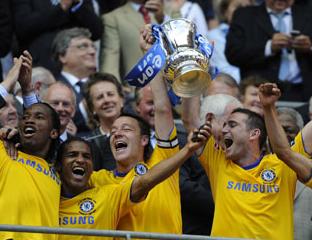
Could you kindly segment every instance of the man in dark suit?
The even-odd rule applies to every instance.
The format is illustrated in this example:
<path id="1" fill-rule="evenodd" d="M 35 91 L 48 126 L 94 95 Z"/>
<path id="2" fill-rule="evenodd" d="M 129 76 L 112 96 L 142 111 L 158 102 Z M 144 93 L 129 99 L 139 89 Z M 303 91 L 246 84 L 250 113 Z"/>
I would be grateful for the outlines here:
<path id="1" fill-rule="evenodd" d="M 100 17 L 96 15 L 93 6 L 92 0 L 86 0 L 82 1 L 76 0 L 13 0 L 12 3 L 15 27 L 17 38 L 19 41 L 21 50 L 28 49 L 33 57 L 34 66 L 43 66 L 49 69 L 55 74 L 59 72 L 51 58 L 51 44 L 55 36 L 60 30 L 75 27 L 83 27 L 88 29 L 92 34 L 92 40 L 100 39 L 103 30 L 103 26 Z"/>
<path id="2" fill-rule="evenodd" d="M 87 29 L 79 28 L 73 28 L 71 29 L 63 30 L 56 35 L 52 45 L 53 54 L 55 59 L 61 66 L 61 74 L 56 79 L 63 82 L 72 88 L 76 96 L 76 112 L 73 120 L 77 127 L 79 132 L 85 132 L 89 130 L 87 126 L 87 116 L 83 101 L 83 95 L 82 86 L 87 80 L 90 75 L 96 71 L 96 52 L 94 44 L 91 39 L 91 33 Z"/>
<path id="3" fill-rule="evenodd" d="M 311 9 L 307 6 L 300 4 L 294 6 L 294 0 L 266 0 L 262 5 L 243 8 L 237 10 L 234 15 L 227 38 L 227 41 L 225 53 L 230 63 L 239 67 L 241 71 L 242 78 L 255 74 L 259 75 L 273 82 L 277 82 L 282 90 L 283 100 L 300 101 L 307 101 L 312 92 L 312 51 L 311 47 L 312 29 L 312 20 Z M 292 35 L 293 30 L 297 30 L 295 34 Z"/>

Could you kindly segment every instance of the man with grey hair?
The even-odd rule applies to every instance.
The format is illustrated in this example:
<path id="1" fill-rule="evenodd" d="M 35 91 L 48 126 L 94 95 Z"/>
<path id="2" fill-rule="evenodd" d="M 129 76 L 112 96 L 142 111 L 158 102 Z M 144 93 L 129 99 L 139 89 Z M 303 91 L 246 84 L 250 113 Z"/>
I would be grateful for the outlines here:
<path id="1" fill-rule="evenodd" d="M 75 114 L 76 108 L 76 97 L 74 92 L 71 87 L 59 81 L 49 86 L 49 87 L 45 93 L 42 97 L 43 101 L 51 105 L 58 114 L 60 119 L 60 137 L 59 137 L 62 142 L 66 141 L 69 137 L 76 134 L 77 129 L 75 125 L 72 120 Z"/>
<path id="2" fill-rule="evenodd" d="M 201 125 L 205 123 L 207 113 L 213 113 L 215 118 L 218 118 L 223 116 L 227 114 L 230 109 L 230 108 L 237 107 L 241 107 L 242 105 L 240 101 L 236 98 L 230 95 L 224 94 L 213 94 L 215 95 L 210 95 L 203 98 L 201 102 L 200 115 L 200 121 Z"/>
<path id="3" fill-rule="evenodd" d="M 71 87 L 75 93 L 77 101 L 76 107 L 77 111 L 74 117 L 74 121 L 79 131 L 88 131 L 87 122 L 87 116 L 83 102 L 83 96 L 82 87 L 90 75 L 96 71 L 96 51 L 95 46 L 91 39 L 91 34 L 88 29 L 80 28 L 72 28 L 70 29 L 64 30 L 58 33 L 55 38 L 52 46 L 54 58 L 60 64 L 62 69 L 61 74 L 57 79 L 63 82 Z"/>
<path id="4" fill-rule="evenodd" d="M 206 122 L 208 114 L 212 114 L 212 122 L 211 120 L 212 128 L 212 133 L 214 137 L 217 144 L 221 144 L 222 135 L 222 131 L 223 125 L 227 118 L 235 108 L 242 107 L 242 103 L 236 98 L 232 96 L 225 94 L 214 94 L 216 95 L 211 95 L 203 98 L 201 103 L 200 114 L 200 125 L 202 125 Z"/>
<path id="5" fill-rule="evenodd" d="M 43 67 L 34 67 L 32 70 L 32 84 L 35 91 L 39 98 L 43 98 L 42 97 L 50 85 L 56 82 L 56 81 L 52 73 L 47 69 Z"/>
<path id="6" fill-rule="evenodd" d="M 225 94 L 215 94 L 208 96 L 204 97 L 201 102 L 199 97 L 187 98 L 182 99 L 182 117 L 183 123 L 188 132 L 195 128 L 199 128 L 206 120 L 209 113 L 212 114 L 212 133 L 217 143 L 219 144 L 221 139 L 223 123 L 224 123 L 227 117 L 235 108 L 242 107 L 242 103 L 236 98 L 232 96 Z"/>
<path id="7" fill-rule="evenodd" d="M 304 122 L 302 117 L 299 112 L 292 108 L 286 107 L 279 107 L 281 108 L 277 108 L 277 112 L 279 120 L 287 136 L 289 143 L 291 143 L 300 130 L 304 127 Z"/>

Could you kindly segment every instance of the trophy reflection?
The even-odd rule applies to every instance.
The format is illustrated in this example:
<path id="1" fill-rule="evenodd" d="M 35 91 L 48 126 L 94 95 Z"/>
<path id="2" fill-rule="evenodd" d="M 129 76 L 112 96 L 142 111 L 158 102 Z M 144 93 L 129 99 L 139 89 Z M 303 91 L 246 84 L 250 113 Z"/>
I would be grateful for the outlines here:
<path id="1" fill-rule="evenodd" d="M 200 39 L 195 40 L 196 34 L 196 27 L 194 23 L 186 19 L 181 18 L 170 20 L 161 25 L 160 42 L 166 53 L 167 58 L 166 61 L 166 66 L 164 71 L 167 79 L 171 85 L 175 94 L 181 97 L 190 97 L 200 95 L 208 86 L 211 80 L 211 76 L 208 72 L 209 66 L 209 58 L 198 49 L 198 42 Z"/>

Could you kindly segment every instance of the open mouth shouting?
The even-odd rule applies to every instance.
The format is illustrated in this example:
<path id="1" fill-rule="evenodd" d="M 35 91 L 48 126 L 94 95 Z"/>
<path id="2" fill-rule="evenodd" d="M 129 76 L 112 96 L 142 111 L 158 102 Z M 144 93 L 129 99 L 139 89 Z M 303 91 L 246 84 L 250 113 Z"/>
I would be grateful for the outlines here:
<path id="1" fill-rule="evenodd" d="M 228 149 L 232 146 L 233 142 L 233 140 L 231 138 L 227 137 L 225 137 L 224 139 L 224 143 L 227 150 Z"/>
<path id="2" fill-rule="evenodd" d="M 36 132 L 36 129 L 32 126 L 25 126 L 23 129 L 23 134 L 25 138 L 29 138 L 33 136 Z"/>
<path id="3" fill-rule="evenodd" d="M 128 145 L 125 141 L 119 140 L 115 141 L 115 144 L 114 144 L 116 152 L 121 152 L 126 149 Z"/>
<path id="4" fill-rule="evenodd" d="M 78 166 L 74 166 L 72 169 L 72 173 L 75 178 L 78 179 L 83 179 L 84 175 L 85 177 L 86 170 L 82 167 Z"/>

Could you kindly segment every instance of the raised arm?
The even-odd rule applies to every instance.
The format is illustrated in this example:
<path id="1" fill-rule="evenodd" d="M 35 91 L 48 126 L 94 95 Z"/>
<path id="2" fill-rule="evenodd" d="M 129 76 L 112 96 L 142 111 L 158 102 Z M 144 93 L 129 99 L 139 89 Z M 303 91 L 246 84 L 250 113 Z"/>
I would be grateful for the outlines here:
<path id="1" fill-rule="evenodd" d="M 149 83 L 153 93 L 153 99 L 155 110 L 155 130 L 157 138 L 164 140 L 168 140 L 170 136 L 171 131 L 173 130 L 174 124 L 171 104 L 167 93 L 167 89 L 162 71 L 160 71 L 153 80 Z M 142 50 L 144 51 L 150 48 L 153 39 L 150 39 L 151 35 L 151 30 L 149 25 L 147 25 L 146 28 L 141 30 L 140 39 L 140 45 Z"/>
<path id="2" fill-rule="evenodd" d="M 24 106 L 27 107 L 34 103 L 39 102 L 35 94 L 31 83 L 32 61 L 32 57 L 28 51 L 24 51 L 22 55 L 18 58 L 14 58 L 14 64 L 7 76 L 4 80 L 0 85 L 0 108 L 5 105 L 5 99 L 8 94 L 13 91 L 17 80 L 21 86 L 23 97 L 24 102 Z"/>
<path id="3" fill-rule="evenodd" d="M 275 84 L 268 83 L 264 84 L 259 87 L 259 94 L 260 100 L 263 106 L 265 123 L 269 139 L 274 152 L 278 157 L 280 159 L 286 163 L 289 167 L 295 171 L 299 180 L 304 183 L 308 182 L 312 176 L 312 161 L 304 156 L 291 150 L 285 133 L 279 121 L 275 106 L 275 102 L 277 101 L 280 96 L 280 91 Z"/>
<path id="4" fill-rule="evenodd" d="M 12 92 L 18 79 L 20 72 L 22 64 L 22 58 L 20 57 L 18 58 L 14 58 L 14 62 L 13 66 L 8 73 L 6 77 L 0 85 L 1 85 L 2 90 L 0 93 L 1 96 L 4 97 L 9 93 Z"/>
<path id="5" fill-rule="evenodd" d="M 157 138 L 161 139 L 162 140 L 168 140 L 173 129 L 174 125 L 172 110 L 171 104 L 167 93 L 167 89 L 164 81 L 163 74 L 161 71 L 155 78 L 155 79 L 150 82 L 150 84 L 153 94 L 153 99 L 155 110 L 155 130 Z"/>
<path id="6" fill-rule="evenodd" d="M 150 83 L 153 91 L 155 94 L 157 90 L 157 96 L 154 94 L 155 112 L 157 110 L 156 107 L 158 107 L 159 114 L 157 118 L 155 113 L 155 124 L 158 118 L 161 122 L 166 120 L 162 119 L 161 111 L 163 116 L 170 117 L 167 121 L 167 128 L 171 128 L 171 126 L 168 126 L 168 122 L 171 121 L 172 117 L 171 106 L 168 97 L 165 84 L 163 81 L 161 84 L 161 74 L 158 74 L 154 80 Z M 199 121 L 199 112 L 200 100 L 198 96 L 193 98 L 186 98 L 182 100 L 182 118 L 184 125 L 185 129 L 190 133 L 194 128 L 198 128 L 200 124 Z M 140 42 L 140 46 L 143 51 L 147 51 L 151 46 L 155 40 L 152 35 L 151 30 L 151 25 L 146 25 L 144 29 L 141 30 Z M 159 130 L 159 134 L 166 133 L 167 129 L 163 130 Z M 163 125 L 160 121 L 159 125 Z"/>
<path id="7" fill-rule="evenodd" d="M 36 94 L 33 87 L 32 82 L 32 58 L 31 54 L 27 51 L 23 51 L 23 52 L 22 56 L 21 54 L 22 64 L 18 80 L 22 90 L 23 100 L 23 104 L 25 108 L 27 108 L 33 104 L 39 102 L 39 99 Z"/>
<path id="8" fill-rule="evenodd" d="M 152 188 L 158 184 L 163 181 L 176 171 L 184 162 L 187 159 L 199 148 L 205 144 L 211 133 L 211 125 L 209 121 L 200 131 L 198 135 L 198 141 L 191 141 L 193 133 L 190 134 L 188 138 L 188 143 L 176 154 L 170 158 L 161 162 L 157 164 L 148 171 L 145 175 L 137 177 L 134 179 L 131 190 L 131 198 L 134 202 L 138 201 L 144 197 Z"/>
<path id="9" fill-rule="evenodd" d="M 200 97 L 198 96 L 194 96 L 196 97 L 188 98 L 183 98 L 182 101 L 182 119 L 184 126 L 187 131 L 187 132 L 191 132 L 194 128 L 199 128 L 200 124 Z"/>

